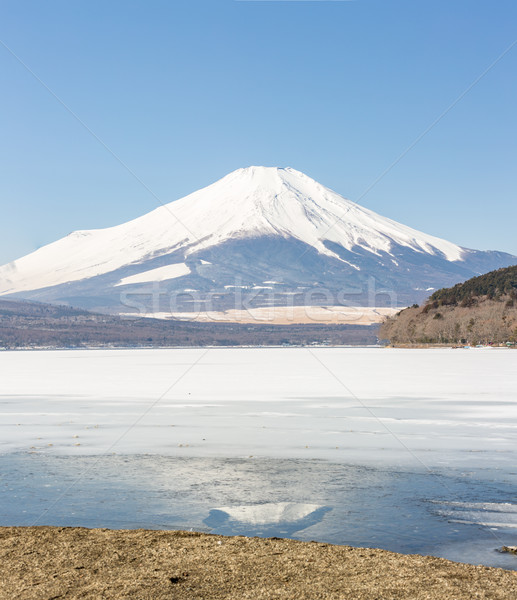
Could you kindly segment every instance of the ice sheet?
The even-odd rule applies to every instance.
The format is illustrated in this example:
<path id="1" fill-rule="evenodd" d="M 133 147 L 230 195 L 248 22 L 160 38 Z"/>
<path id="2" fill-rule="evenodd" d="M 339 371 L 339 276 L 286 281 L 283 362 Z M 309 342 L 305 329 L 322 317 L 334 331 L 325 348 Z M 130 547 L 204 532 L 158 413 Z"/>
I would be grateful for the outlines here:
<path id="1" fill-rule="evenodd" d="M 513 469 L 517 458 L 517 352 L 509 350 L 475 351 L 453 350 L 401 350 L 364 348 L 262 349 L 92 350 L 70 351 L 24 351 L 0 353 L 0 452 L 29 451 L 66 454 L 135 453 L 188 456 L 323 458 L 346 463 L 405 465 L 431 468 L 446 465 L 469 468 Z"/>

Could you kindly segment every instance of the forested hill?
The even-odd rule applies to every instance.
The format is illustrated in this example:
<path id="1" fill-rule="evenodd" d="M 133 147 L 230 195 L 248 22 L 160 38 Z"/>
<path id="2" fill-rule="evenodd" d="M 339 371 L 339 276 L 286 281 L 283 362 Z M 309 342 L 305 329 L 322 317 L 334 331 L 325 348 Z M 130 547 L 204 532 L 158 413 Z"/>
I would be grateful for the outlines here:
<path id="1" fill-rule="evenodd" d="M 517 265 L 487 273 L 450 288 L 438 289 L 423 306 L 414 305 L 402 311 L 381 326 L 380 337 L 395 344 L 503 344 L 514 345 L 517 341 Z"/>
<path id="2" fill-rule="evenodd" d="M 453 305 L 470 306 L 482 299 L 499 300 L 504 297 L 504 298 L 517 301 L 517 266 L 511 266 L 511 267 L 499 269 L 471 279 L 463 283 L 458 284 L 453 287 L 440 289 L 433 293 L 429 300 L 429 303 L 437 302 L 441 305 Z"/>

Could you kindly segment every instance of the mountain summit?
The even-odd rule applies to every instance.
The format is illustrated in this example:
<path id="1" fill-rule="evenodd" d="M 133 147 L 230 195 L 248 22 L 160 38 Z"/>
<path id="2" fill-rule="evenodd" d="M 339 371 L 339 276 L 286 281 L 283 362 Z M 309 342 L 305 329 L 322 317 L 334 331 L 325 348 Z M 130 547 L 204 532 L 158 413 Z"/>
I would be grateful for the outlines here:
<path id="1" fill-rule="evenodd" d="M 323 290 L 326 297 L 353 292 L 358 303 L 364 302 L 373 280 L 377 294 L 384 289 L 401 304 L 420 299 L 432 288 L 441 287 L 489 270 L 517 262 L 517 258 L 504 253 L 469 250 L 447 241 L 418 231 L 377 214 L 345 198 L 295 169 L 254 166 L 237 170 L 211 185 L 129 222 L 110 228 L 75 232 L 28 255 L 0 268 L 0 294 L 54 302 L 69 303 L 89 308 L 125 312 L 120 303 L 121 295 L 144 293 L 149 284 L 160 282 L 160 294 L 171 295 L 185 311 L 193 300 L 181 297 L 196 292 L 202 295 L 210 294 L 220 306 L 230 303 L 235 290 L 254 290 L 257 297 L 266 294 L 258 290 L 275 290 L 275 302 L 285 303 L 295 297 L 295 303 L 304 303 L 300 296 L 308 289 Z"/>

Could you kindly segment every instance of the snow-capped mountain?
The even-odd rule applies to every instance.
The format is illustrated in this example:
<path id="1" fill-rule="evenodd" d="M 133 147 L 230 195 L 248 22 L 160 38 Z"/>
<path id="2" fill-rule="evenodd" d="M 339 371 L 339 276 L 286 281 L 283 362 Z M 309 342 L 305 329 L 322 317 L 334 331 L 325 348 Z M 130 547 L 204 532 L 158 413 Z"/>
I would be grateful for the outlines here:
<path id="1" fill-rule="evenodd" d="M 516 263 L 517 258 L 504 253 L 475 251 L 415 230 L 379 215 L 346 199 L 302 173 L 290 168 L 249 167 L 235 171 L 213 184 L 129 222 L 110 228 L 75 232 L 30 254 L 0 268 L 0 294 L 126 313 L 130 297 L 150 308 L 150 284 L 154 284 L 153 309 L 157 309 L 156 290 L 160 293 L 159 309 L 174 301 L 181 310 L 209 294 L 213 308 L 234 303 L 235 294 L 253 290 L 253 303 L 304 303 L 309 292 L 313 303 L 319 294 L 327 304 L 350 296 L 359 304 L 372 301 L 372 288 L 377 296 L 376 305 L 395 301 L 402 304 L 426 297 L 431 289 L 451 284 L 492 269 Z"/>

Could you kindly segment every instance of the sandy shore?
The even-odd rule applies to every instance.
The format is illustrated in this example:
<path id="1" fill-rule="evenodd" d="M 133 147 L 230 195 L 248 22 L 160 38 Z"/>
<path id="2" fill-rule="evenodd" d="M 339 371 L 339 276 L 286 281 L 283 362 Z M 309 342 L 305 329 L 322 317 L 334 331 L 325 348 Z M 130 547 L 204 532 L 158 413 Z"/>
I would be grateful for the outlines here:
<path id="1" fill-rule="evenodd" d="M 85 599 L 191 600 L 290 599 L 374 600 L 515 599 L 517 595 L 517 572 L 455 563 L 439 558 L 402 555 L 381 550 L 355 548 L 289 540 L 215 536 L 188 532 L 91 530 L 78 528 L 29 527 L 25 528 L 0 528 L 0 599 L 5 600 L 26 599 L 49 600 L 80 598 Z"/>

